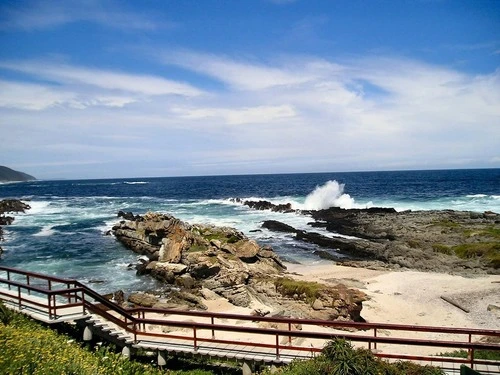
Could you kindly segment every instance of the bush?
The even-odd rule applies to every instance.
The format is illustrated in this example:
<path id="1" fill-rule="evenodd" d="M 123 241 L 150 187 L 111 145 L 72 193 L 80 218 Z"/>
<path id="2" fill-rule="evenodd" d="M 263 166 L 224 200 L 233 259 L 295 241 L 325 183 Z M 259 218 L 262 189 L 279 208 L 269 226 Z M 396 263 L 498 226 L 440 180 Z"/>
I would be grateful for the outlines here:
<path id="1" fill-rule="evenodd" d="M 284 375 L 445 375 L 441 369 L 430 366 L 421 366 L 417 364 L 409 362 L 399 362 L 392 364 L 382 360 L 373 355 L 372 352 L 366 349 L 354 349 L 350 343 L 343 339 L 335 339 L 327 344 L 319 356 L 311 360 L 295 361 L 279 370 L 279 374 Z M 263 375 L 269 374 L 270 370 L 266 370 Z"/>

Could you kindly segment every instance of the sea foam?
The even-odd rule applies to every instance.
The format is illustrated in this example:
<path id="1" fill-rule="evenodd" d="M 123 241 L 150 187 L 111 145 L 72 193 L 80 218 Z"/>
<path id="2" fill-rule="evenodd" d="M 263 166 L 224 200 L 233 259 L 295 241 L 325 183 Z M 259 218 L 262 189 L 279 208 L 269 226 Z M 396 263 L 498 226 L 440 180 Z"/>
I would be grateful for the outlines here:
<path id="1" fill-rule="evenodd" d="M 326 209 L 332 207 L 338 207 L 348 209 L 355 207 L 355 200 L 348 194 L 344 193 L 345 184 L 340 184 L 335 180 L 331 180 L 322 185 L 316 187 L 306 198 L 302 208 L 304 209 L 313 210 Z"/>

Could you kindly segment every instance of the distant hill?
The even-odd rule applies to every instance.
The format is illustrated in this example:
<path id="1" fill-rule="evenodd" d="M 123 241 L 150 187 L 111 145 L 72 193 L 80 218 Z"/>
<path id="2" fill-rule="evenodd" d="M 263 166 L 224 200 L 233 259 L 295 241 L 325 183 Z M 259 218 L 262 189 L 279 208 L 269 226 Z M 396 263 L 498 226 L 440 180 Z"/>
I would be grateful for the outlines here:
<path id="1" fill-rule="evenodd" d="M 22 172 L 16 171 L 14 170 L 4 166 L 0 166 L 0 182 L 28 181 L 35 180 L 36 180 L 36 178 L 32 176 Z"/>

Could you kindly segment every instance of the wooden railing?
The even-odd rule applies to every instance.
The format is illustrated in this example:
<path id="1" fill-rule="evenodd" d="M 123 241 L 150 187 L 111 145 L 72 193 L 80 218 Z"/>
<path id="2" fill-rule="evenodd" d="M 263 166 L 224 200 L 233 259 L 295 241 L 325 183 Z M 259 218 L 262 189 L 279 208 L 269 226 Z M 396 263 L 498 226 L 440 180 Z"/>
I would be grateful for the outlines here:
<path id="1" fill-rule="evenodd" d="M 240 346 L 249 346 L 273 349 L 278 360 L 284 349 L 314 354 L 320 352 L 324 343 L 336 337 L 341 337 L 373 350 L 378 357 L 407 360 L 436 361 L 468 364 L 471 368 L 476 364 L 500 365 L 499 361 L 495 362 L 477 359 L 476 350 L 489 350 L 500 351 L 500 330 L 440 327 L 373 323 L 365 323 L 299 319 L 204 312 L 148 308 L 125 309 L 108 300 L 88 287 L 75 280 L 66 279 L 0 266 L 0 287 L 8 289 L 9 293 L 0 292 L 0 299 L 14 299 L 19 308 L 26 306 L 48 312 L 49 319 L 56 319 L 68 307 L 81 307 L 82 315 L 91 312 L 115 324 L 132 335 L 135 343 L 148 340 L 168 342 L 169 339 L 184 340 L 191 345 L 195 351 L 203 344 L 226 344 Z M 455 358 L 407 354 L 407 347 L 425 347 L 449 350 L 463 349 L 467 351 L 469 358 Z M 279 328 L 265 328 L 245 325 L 241 322 L 276 324 Z M 237 334 L 245 334 L 244 338 L 237 340 L 224 339 L 222 332 Z M 318 345 L 314 346 L 297 343 L 298 339 L 317 340 Z M 34 302 L 28 295 L 42 296 L 44 302 Z M 404 333 L 423 334 L 422 338 L 404 336 Z M 495 338 L 497 343 L 477 340 L 485 338 Z M 188 332 L 172 332 L 171 328 L 188 330 Z M 186 317 L 197 318 L 197 321 L 185 321 Z M 439 335 L 448 335 L 444 340 Z"/>

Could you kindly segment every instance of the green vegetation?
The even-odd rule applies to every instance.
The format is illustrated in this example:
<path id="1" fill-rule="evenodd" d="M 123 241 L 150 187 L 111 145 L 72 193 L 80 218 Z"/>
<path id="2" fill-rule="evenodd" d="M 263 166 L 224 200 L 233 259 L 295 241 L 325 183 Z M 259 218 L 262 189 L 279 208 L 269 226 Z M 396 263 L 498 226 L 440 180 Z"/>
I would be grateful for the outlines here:
<path id="1" fill-rule="evenodd" d="M 492 360 L 499 361 L 500 359 L 500 353 L 499 351 L 487 350 L 476 350 L 474 353 L 474 358 L 477 359 Z M 447 357 L 462 358 L 467 358 L 469 353 L 465 350 L 457 350 L 457 351 L 441 353 L 440 352 L 439 356 Z"/>
<path id="2" fill-rule="evenodd" d="M 368 349 L 354 349 L 350 343 L 342 339 L 337 339 L 330 342 L 323 350 L 319 356 L 310 360 L 292 362 L 289 366 L 284 367 L 279 370 L 277 374 L 286 375 L 442 375 L 445 373 L 441 369 L 429 366 L 422 366 L 409 362 L 399 362 L 391 364 L 376 357 Z M 269 375 L 271 371 L 265 371 L 262 375 Z"/>
<path id="3" fill-rule="evenodd" d="M 469 237 L 478 236 L 488 236 L 494 239 L 499 240 L 500 240 L 500 228 L 496 227 L 489 227 L 478 231 L 468 230 L 464 231 L 464 234 Z"/>
<path id="4" fill-rule="evenodd" d="M 432 225 L 441 227 L 453 229 L 454 228 L 459 228 L 460 226 L 461 225 L 457 223 L 450 220 L 443 220 L 439 221 L 436 221 L 432 222 Z"/>
<path id="5" fill-rule="evenodd" d="M 291 278 L 284 277 L 282 278 L 278 278 L 274 283 L 277 291 L 283 295 L 288 297 L 292 297 L 295 295 L 301 296 L 305 296 L 305 299 L 309 302 L 313 302 L 319 295 L 321 291 L 325 286 L 315 282 L 310 282 L 291 279 Z"/>
<path id="6" fill-rule="evenodd" d="M 207 247 L 203 245 L 195 244 L 196 245 L 192 245 L 188 250 L 188 252 L 199 252 L 204 251 L 208 249 Z"/>
<path id="7" fill-rule="evenodd" d="M 454 246 L 448 246 L 441 244 L 433 244 L 432 247 L 434 251 L 448 255 L 455 255 L 463 259 L 469 259 L 479 257 L 481 257 L 488 261 L 489 265 L 495 268 L 500 268 L 500 242 L 479 242 L 477 243 L 467 243 Z"/>
<path id="8" fill-rule="evenodd" d="M 433 244 L 432 247 L 434 251 L 434 252 L 443 253 L 441 254 L 452 255 L 453 253 L 453 251 L 451 247 L 446 245 L 440 244 Z"/>
<path id="9" fill-rule="evenodd" d="M 102 347 L 93 352 L 82 347 L 68 336 L 59 334 L 54 330 L 44 327 L 20 314 L 13 313 L 0 303 L 0 373 L 8 375 L 26 374 L 41 375 L 64 375 L 68 374 L 89 375 L 137 375 L 141 374 L 150 375 L 168 374 L 173 375 L 213 375 L 213 372 L 199 369 L 187 371 L 162 370 L 151 365 L 129 360 L 114 352 L 110 348 Z"/>

